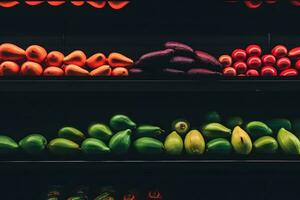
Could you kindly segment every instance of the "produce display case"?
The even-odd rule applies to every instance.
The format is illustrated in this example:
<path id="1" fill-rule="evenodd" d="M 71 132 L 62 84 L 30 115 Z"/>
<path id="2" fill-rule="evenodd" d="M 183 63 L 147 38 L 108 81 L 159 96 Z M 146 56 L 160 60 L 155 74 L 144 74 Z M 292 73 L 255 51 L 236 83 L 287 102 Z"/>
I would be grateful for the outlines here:
<path id="1" fill-rule="evenodd" d="M 129 73 L 129 76 L 104 77 L 78 76 L 49 77 L 41 76 L 0 76 L 0 87 L 1 97 L 0 150 L 1 198 L 6 199 L 97 199 L 109 199 L 110 195 L 117 199 L 255 199 L 263 199 L 296 198 L 298 193 L 297 187 L 300 145 L 298 131 L 299 108 L 298 108 L 300 85 L 298 77 L 262 77 L 192 76 L 186 75 L 182 76 L 158 73 L 135 76 Z M 45 48 L 48 52 L 56 50 L 68 55 L 75 50 L 81 50 L 89 57 L 98 52 L 108 55 L 113 52 L 118 52 L 135 61 L 148 52 L 163 49 L 165 42 L 176 41 L 187 44 L 196 50 L 206 51 L 216 58 L 224 54 L 230 54 L 235 49 L 240 48 L 244 49 L 251 44 L 259 44 L 265 53 L 271 52 L 276 45 L 285 45 L 289 50 L 299 46 L 300 40 L 296 21 L 299 15 L 300 8 L 287 2 L 265 5 L 255 9 L 250 9 L 241 2 L 235 4 L 224 1 L 212 1 L 198 2 L 194 1 L 176 2 L 170 0 L 160 1 L 132 1 L 122 9 L 115 10 L 108 7 L 98 9 L 88 5 L 76 6 L 68 2 L 60 6 L 51 6 L 46 3 L 36 6 L 30 6 L 21 1 L 19 5 L 9 8 L 0 8 L 1 25 L 0 44 L 9 43 L 17 45 L 24 50 L 31 45 L 39 45 Z M 129 151 L 119 155 L 109 141 L 104 141 L 111 153 L 96 155 L 86 155 L 82 149 L 70 155 L 56 155 L 50 147 L 51 140 L 61 136 L 57 134 L 63 126 L 75 127 L 89 137 L 88 128 L 95 123 L 103 123 L 110 126 L 114 133 L 118 132 L 112 124 L 111 117 L 118 114 L 126 115 L 138 126 L 145 124 L 156 125 L 165 131 L 160 136 L 152 136 L 165 146 L 149 156 L 149 149 L 145 152 L 137 150 L 135 142 L 139 137 L 134 127 Z M 169 149 L 166 142 L 167 136 L 174 131 L 173 120 L 182 119 L 189 121 L 190 130 L 198 130 L 205 140 L 205 144 L 185 144 L 186 133 L 181 135 L 183 148 L 179 155 L 169 155 L 179 151 L 178 143 Z M 259 144 L 255 143 L 258 137 L 247 125 L 254 121 L 260 121 L 269 126 L 277 147 L 270 141 L 267 154 L 259 152 Z M 30 134 L 42 134 L 48 141 L 41 153 L 35 154 L 25 151 L 26 147 L 19 142 Z M 235 125 L 239 125 L 250 137 L 252 148 L 249 153 L 246 146 L 246 154 L 240 152 L 232 140 L 233 133 L 238 131 L 234 131 Z M 208 128 L 203 128 L 209 123 L 219 123 L 228 128 L 229 117 L 240 117 L 244 123 L 236 122 L 229 132 L 218 126 L 215 132 L 223 135 L 210 138 Z M 221 148 L 221 153 L 208 147 L 209 141 L 223 137 L 231 146 L 229 154 L 226 145 Z M 7 142 L 2 135 L 11 137 L 16 143 L 6 147 L 1 145 Z M 284 139 L 278 137 L 280 128 L 285 128 L 282 134 Z M 280 123 L 271 124 L 273 119 L 281 119 Z M 262 129 L 262 136 L 268 135 L 268 130 Z M 161 63 L 157 62 L 155 66 L 164 67 Z M 120 139 L 120 143 L 126 141 L 125 137 Z M 255 125 L 259 129 L 264 125 Z M 199 155 L 191 155 L 199 151 Z M 41 151 L 31 147 L 35 151 Z"/>

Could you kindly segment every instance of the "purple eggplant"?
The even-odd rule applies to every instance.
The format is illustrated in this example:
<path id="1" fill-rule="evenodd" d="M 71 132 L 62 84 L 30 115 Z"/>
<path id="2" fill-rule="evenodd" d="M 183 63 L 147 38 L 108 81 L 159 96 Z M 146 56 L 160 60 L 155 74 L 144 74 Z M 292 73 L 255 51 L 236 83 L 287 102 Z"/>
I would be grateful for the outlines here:
<path id="1" fill-rule="evenodd" d="M 212 70 L 200 68 L 195 68 L 188 70 L 187 74 L 190 75 L 222 75 L 220 74 L 222 73 L 218 72 Z"/>
<path id="2" fill-rule="evenodd" d="M 222 67 L 221 63 L 213 56 L 205 52 L 198 50 L 196 51 L 195 52 L 195 59 L 197 60 L 198 66 L 198 67 L 202 67 L 214 70 L 220 71 Z"/>
<path id="3" fill-rule="evenodd" d="M 179 70 L 183 70 L 185 71 L 191 68 L 195 68 L 196 66 L 196 60 L 193 58 L 182 56 L 175 56 L 170 59 L 168 67 L 171 68 L 177 69 Z"/>
<path id="4" fill-rule="evenodd" d="M 144 72 L 144 70 L 137 68 L 131 68 L 130 70 L 129 68 L 129 73 L 132 74 L 136 75 L 137 74 L 143 74 Z"/>
<path id="5" fill-rule="evenodd" d="M 185 73 L 186 72 L 181 70 L 169 68 L 165 68 L 164 70 L 163 68 L 163 73 L 169 75 L 184 75 Z"/>
<path id="6" fill-rule="evenodd" d="M 129 70 L 129 75 L 132 76 L 138 77 L 139 76 L 148 76 L 152 74 L 150 73 L 149 72 L 139 68 L 132 68 L 130 69 Z"/>
<path id="7" fill-rule="evenodd" d="M 181 52 L 188 52 L 192 53 L 194 52 L 193 48 L 185 44 L 178 42 L 172 41 L 168 41 L 170 42 L 166 42 L 164 45 L 165 48 L 170 49 L 174 49 L 175 51 L 176 53 L 176 51 Z"/>
<path id="8" fill-rule="evenodd" d="M 172 56 L 174 54 L 174 50 L 172 49 L 164 49 L 166 50 L 161 50 L 148 53 L 140 57 L 138 61 L 136 61 L 135 66 L 139 68 L 152 70 L 156 70 L 156 69 L 161 67 L 162 65 L 167 64 L 169 60 Z"/>

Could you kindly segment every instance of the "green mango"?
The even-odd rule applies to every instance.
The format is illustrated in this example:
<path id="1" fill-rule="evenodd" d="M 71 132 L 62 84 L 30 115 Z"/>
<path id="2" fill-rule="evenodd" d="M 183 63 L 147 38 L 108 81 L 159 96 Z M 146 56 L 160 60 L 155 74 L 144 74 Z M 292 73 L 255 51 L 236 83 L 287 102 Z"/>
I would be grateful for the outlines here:
<path id="1" fill-rule="evenodd" d="M 287 130 L 283 128 L 281 128 L 278 133 L 277 138 L 278 143 L 281 148 L 283 151 L 284 152 L 288 154 L 299 155 L 300 153 L 300 142 L 298 138 L 293 134 Z"/>
<path id="2" fill-rule="evenodd" d="M 254 145 L 255 151 L 259 153 L 275 153 L 278 149 L 278 144 L 276 140 L 272 137 L 270 136 L 264 136 L 259 138 L 253 143 Z"/>
<path id="3" fill-rule="evenodd" d="M 189 130 L 190 129 L 190 125 L 188 121 L 187 120 L 179 119 L 174 121 L 173 120 L 172 126 L 172 130 L 175 131 L 181 135 L 185 135 Z"/>
<path id="4" fill-rule="evenodd" d="M 290 121 L 291 120 L 281 118 L 279 119 L 273 119 L 268 122 L 267 123 L 267 124 L 273 131 L 277 133 L 281 128 L 285 128 L 287 130 L 291 131 L 292 129 L 292 125 Z"/>
<path id="5" fill-rule="evenodd" d="M 124 115 L 119 115 L 121 114 L 113 116 L 110 120 L 110 126 L 113 130 L 117 131 L 121 131 L 127 129 L 135 129 L 136 127 L 136 123 L 135 123 L 128 117 Z"/>
<path id="6" fill-rule="evenodd" d="M 41 153 L 46 149 L 47 145 L 47 141 L 45 137 L 39 134 L 32 134 L 23 138 L 23 139 L 19 141 L 19 145 L 26 153 L 33 154 L 37 154 Z"/>
<path id="7" fill-rule="evenodd" d="M 166 152 L 171 155 L 180 155 L 182 153 L 184 145 L 183 142 L 183 141 L 179 134 L 175 131 L 174 131 L 168 135 L 165 140 L 164 145 Z"/>
<path id="8" fill-rule="evenodd" d="M 161 128 L 157 126 L 147 125 L 141 125 L 143 126 L 139 126 L 136 130 L 136 136 L 139 137 L 154 137 L 162 135 L 165 131 L 161 129 Z"/>
<path id="9" fill-rule="evenodd" d="M 50 152 L 56 155 L 72 155 L 79 152 L 80 150 L 80 148 L 78 144 L 70 140 L 63 138 L 58 138 L 51 140 L 48 145 L 48 150 L 49 148 Z"/>
<path id="10" fill-rule="evenodd" d="M 212 140 L 207 143 L 207 151 L 208 153 L 219 154 L 228 154 L 232 151 L 232 147 L 231 143 L 227 140 L 223 138 L 217 138 Z"/>
<path id="11" fill-rule="evenodd" d="M 19 148 L 18 144 L 11 138 L 7 136 L 1 135 L 0 136 L 0 154 L 3 154 L 12 153 L 16 152 Z"/>
<path id="12" fill-rule="evenodd" d="M 102 154 L 109 153 L 110 151 L 110 150 L 105 143 L 100 140 L 93 138 L 86 138 L 81 145 L 81 147 L 82 151 L 86 154 L 94 154 L 92 155 L 98 154 Z"/>
<path id="13" fill-rule="evenodd" d="M 105 141 L 109 141 L 109 140 L 113 134 L 110 128 L 104 124 L 96 123 L 98 124 L 95 124 L 91 125 L 88 129 L 88 133 L 90 137 L 98 139 L 107 142 Z"/>
<path id="14" fill-rule="evenodd" d="M 67 139 L 79 144 L 85 139 L 85 135 L 79 130 L 73 127 L 65 127 L 61 128 L 58 132 L 58 137 Z"/>
<path id="15" fill-rule="evenodd" d="M 260 121 L 254 121 L 250 122 L 246 125 L 246 129 L 250 136 L 254 139 L 258 138 L 262 136 L 272 135 L 273 133 L 272 129 L 267 125 L 264 123 Z"/>
<path id="16" fill-rule="evenodd" d="M 208 138 L 211 139 L 219 138 L 223 138 L 230 137 L 231 133 L 231 129 L 230 129 L 219 123 L 210 123 L 205 125 L 204 125 L 202 129 L 203 135 Z"/>
<path id="17" fill-rule="evenodd" d="M 236 153 L 241 154 L 247 155 L 251 153 L 252 149 L 252 143 L 251 139 L 247 133 L 243 129 L 238 126 L 236 126 L 233 130 L 231 138 L 231 143 Z"/>
<path id="18" fill-rule="evenodd" d="M 241 117 L 235 116 L 237 117 L 232 117 L 228 118 L 226 122 L 226 126 L 231 129 L 232 129 L 237 126 L 242 126 L 243 122 L 243 119 Z"/>
<path id="19" fill-rule="evenodd" d="M 164 146 L 162 142 L 156 139 L 148 137 L 143 137 L 138 139 L 134 142 L 134 146 L 137 151 L 138 152 L 142 154 L 146 154 L 150 155 L 157 154 L 162 154 L 164 151 Z"/>
<path id="20" fill-rule="evenodd" d="M 211 111 L 207 113 L 206 113 L 204 117 L 205 122 L 208 123 L 221 123 L 221 117 L 219 113 L 215 111 Z"/>
<path id="21" fill-rule="evenodd" d="M 120 131 L 113 136 L 110 140 L 109 143 L 109 147 L 112 152 L 116 154 L 123 154 L 127 153 L 130 147 L 131 143 L 131 137 L 132 131 L 129 129 L 125 129 L 127 130 Z"/>
<path id="22" fill-rule="evenodd" d="M 201 133 L 197 130 L 190 130 L 185 137 L 184 142 L 184 146 L 187 154 L 194 155 L 199 155 L 204 153 L 205 149 L 205 141 Z"/>

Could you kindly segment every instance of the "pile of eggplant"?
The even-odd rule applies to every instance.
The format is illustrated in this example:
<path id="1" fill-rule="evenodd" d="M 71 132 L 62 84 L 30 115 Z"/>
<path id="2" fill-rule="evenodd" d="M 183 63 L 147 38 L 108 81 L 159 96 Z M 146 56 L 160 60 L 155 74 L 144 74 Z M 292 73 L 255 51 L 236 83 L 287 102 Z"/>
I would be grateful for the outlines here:
<path id="1" fill-rule="evenodd" d="M 221 75 L 221 71 L 222 67 L 221 63 L 213 56 L 203 51 L 195 50 L 191 47 L 185 44 L 178 42 L 171 41 L 164 44 L 164 49 L 151 52 L 145 54 L 140 57 L 135 63 L 134 67 L 130 71 L 131 75 L 151 75 L 155 74 L 174 75 Z"/>

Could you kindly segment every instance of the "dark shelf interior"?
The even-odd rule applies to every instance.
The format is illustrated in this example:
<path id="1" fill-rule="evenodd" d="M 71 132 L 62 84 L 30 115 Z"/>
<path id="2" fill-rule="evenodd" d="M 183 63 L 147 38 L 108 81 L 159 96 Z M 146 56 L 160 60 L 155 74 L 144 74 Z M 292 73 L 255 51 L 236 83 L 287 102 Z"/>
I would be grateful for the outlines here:
<path id="1" fill-rule="evenodd" d="M 13 200 L 23 198 L 37 200 L 44 199 L 48 188 L 54 185 L 63 186 L 66 196 L 80 186 L 88 186 L 91 193 L 101 187 L 106 186 L 112 186 L 120 195 L 124 192 L 134 189 L 144 192 L 155 189 L 160 191 L 166 199 L 191 199 L 195 200 L 201 198 L 216 200 L 221 198 L 228 200 L 238 200 L 242 197 L 246 200 L 255 199 L 262 200 L 272 198 L 276 199 L 285 198 L 292 199 L 297 197 L 298 193 L 297 181 L 299 178 L 299 164 L 277 163 L 179 163 L 118 163 L 114 164 L 96 163 L 81 163 L 76 162 L 72 163 L 65 162 L 57 163 L 14 163 L 14 165 L 7 164 L 6 167 L 10 169 L 1 174 L 2 180 L 6 184 L 2 186 L 2 198 Z M 3 163 L 0 166 L 3 172 L 4 172 Z"/>
<path id="2" fill-rule="evenodd" d="M 161 92 L 201 92 L 212 93 L 214 92 L 222 94 L 228 92 L 244 93 L 249 92 L 298 92 L 300 89 L 300 80 L 297 78 L 284 78 L 280 77 L 276 78 L 260 77 L 241 77 L 231 78 L 215 76 L 210 77 L 202 76 L 196 77 L 180 76 L 170 77 L 134 77 L 124 78 L 104 77 L 92 78 L 65 77 L 61 78 L 33 77 L 10 77 L 2 78 L 0 82 L 0 91 L 3 92 L 55 92 L 80 92 L 84 93 L 95 92 L 140 92 L 144 93 L 148 92 L 152 93 Z"/>

